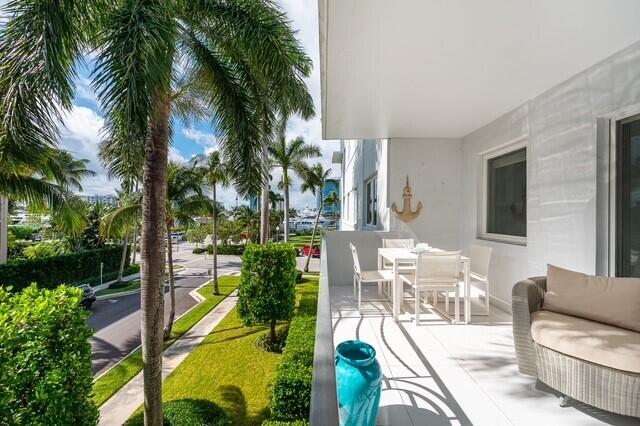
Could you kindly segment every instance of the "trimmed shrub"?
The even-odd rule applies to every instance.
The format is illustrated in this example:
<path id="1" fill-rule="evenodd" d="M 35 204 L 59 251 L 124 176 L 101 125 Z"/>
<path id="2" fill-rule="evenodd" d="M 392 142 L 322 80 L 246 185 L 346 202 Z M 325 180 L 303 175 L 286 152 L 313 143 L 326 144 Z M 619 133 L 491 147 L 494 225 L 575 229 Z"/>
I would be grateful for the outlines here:
<path id="1" fill-rule="evenodd" d="M 218 245 L 217 255 L 243 255 L 245 249 L 245 245 L 241 244 L 235 245 L 223 245 Z M 207 254 L 213 254 L 213 247 L 210 243 L 206 249 Z"/>
<path id="2" fill-rule="evenodd" d="M 122 246 L 111 246 L 100 249 L 83 251 L 63 255 L 32 259 L 16 259 L 0 266 L 0 285 L 12 285 L 15 292 L 23 289 L 32 283 L 36 283 L 41 288 L 54 288 L 64 283 L 78 283 L 85 279 L 97 277 L 99 283 L 100 263 L 104 262 L 103 273 L 103 279 L 105 274 L 118 271 L 122 253 Z M 125 267 L 129 266 L 129 258 L 127 254 Z"/>
<path id="3" fill-rule="evenodd" d="M 140 267 L 139 263 L 134 265 L 130 265 L 124 269 L 123 273 L 123 277 L 135 274 L 140 272 Z M 84 279 L 72 284 L 88 284 L 92 286 L 99 285 L 100 283 L 100 276 Z M 103 283 L 111 281 L 116 280 L 118 276 L 118 271 L 116 271 L 104 274 L 103 273 L 102 280 Z M 122 287 L 126 286 L 130 284 L 129 282 L 124 282 L 120 284 Z M 109 288 L 117 288 L 115 283 L 111 285 L 110 284 Z"/>
<path id="4" fill-rule="evenodd" d="M 273 387 L 271 413 L 273 418 L 283 420 L 296 420 L 308 418 L 310 413 L 312 374 L 312 367 L 304 366 L 297 363 L 288 363 L 283 361 L 278 368 Z"/>
<path id="5" fill-rule="evenodd" d="M 302 274 L 303 275 L 302 271 L 298 270 L 296 272 L 296 283 L 301 283 L 303 280 Z"/>
<path id="6" fill-rule="evenodd" d="M 93 332 L 85 323 L 90 313 L 80 306 L 83 291 L 63 285 L 54 290 L 40 290 L 33 284 L 20 293 L 9 293 L 6 289 L 0 288 L 0 373 L 0 424 L 37 425 L 95 425 L 98 419 L 98 412 L 92 400 L 91 348 L 89 340 Z"/>
<path id="7" fill-rule="evenodd" d="M 163 406 L 164 426 L 223 426 L 230 425 L 231 421 L 224 411 L 217 405 L 209 400 L 195 399 L 182 399 L 165 402 Z M 144 425 L 144 414 L 140 412 L 127 421 L 124 425 L 131 426 L 140 426 Z"/>
<path id="8" fill-rule="evenodd" d="M 192 253 L 195 254 L 201 254 L 207 251 L 206 250 L 205 248 L 196 248 L 192 250 Z"/>
<path id="9" fill-rule="evenodd" d="M 289 320 L 293 314 L 295 303 L 296 258 L 294 245 L 279 243 L 270 243 L 262 245 L 251 244 L 246 247 L 243 257 L 237 309 L 239 316 L 245 325 L 269 323 L 272 341 L 275 340 L 275 332 L 276 322 L 280 320 Z"/>
<path id="10" fill-rule="evenodd" d="M 309 422 L 305 420 L 285 421 L 269 420 L 267 420 L 263 422 L 261 426 L 309 426 Z"/>
<path id="11" fill-rule="evenodd" d="M 293 420 L 308 419 L 310 411 L 315 333 L 316 317 L 311 315 L 302 315 L 294 318 L 291 322 L 288 336 L 280 365 L 277 370 L 272 392 L 272 417 L 276 419 Z"/>

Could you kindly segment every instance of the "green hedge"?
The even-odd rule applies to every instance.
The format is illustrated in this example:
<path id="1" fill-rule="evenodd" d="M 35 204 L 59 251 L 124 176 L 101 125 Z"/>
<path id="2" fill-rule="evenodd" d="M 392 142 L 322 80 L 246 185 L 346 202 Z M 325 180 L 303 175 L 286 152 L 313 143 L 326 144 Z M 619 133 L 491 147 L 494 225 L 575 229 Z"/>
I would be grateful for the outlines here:
<path id="1" fill-rule="evenodd" d="M 123 270 L 123 278 L 140 272 L 140 264 L 130 265 Z M 100 285 L 100 276 L 82 280 L 74 284 L 88 284 L 92 286 Z M 111 281 L 116 280 L 118 276 L 118 271 L 117 271 L 106 274 L 103 274 L 102 283 L 105 283 Z M 129 286 L 131 282 L 124 281 L 118 284 L 116 283 L 110 285 L 109 288 L 116 288 Z"/>
<path id="2" fill-rule="evenodd" d="M 111 246 L 105 248 L 76 252 L 64 255 L 33 259 L 16 259 L 0 266 L 0 286 L 13 286 L 13 291 L 19 291 L 33 283 L 37 284 L 41 288 L 54 288 L 64 283 L 78 283 L 89 278 L 93 279 L 100 274 L 100 263 L 104 261 L 103 274 L 118 272 L 122 253 L 122 246 Z M 129 258 L 127 254 L 125 267 L 129 266 Z"/>
<path id="3" fill-rule="evenodd" d="M 207 250 L 204 248 L 200 247 L 192 250 L 192 253 L 195 254 L 201 254 L 205 252 Z"/>
<path id="4" fill-rule="evenodd" d="M 243 255 L 245 249 L 245 245 L 241 244 L 236 245 L 219 245 L 217 250 L 217 254 L 222 255 Z M 213 254 L 213 247 L 210 243 L 206 249 L 207 254 Z"/>
<path id="5" fill-rule="evenodd" d="M 164 426 L 220 426 L 231 425 L 231 421 L 223 410 L 214 403 L 208 400 L 190 399 L 166 401 L 163 405 Z M 125 423 L 126 426 L 144 426 L 144 416 L 141 411 Z"/>
<path id="6" fill-rule="evenodd" d="M 305 420 L 285 421 L 269 420 L 267 420 L 263 422 L 261 426 L 308 426 L 309 422 Z"/>
<path id="7" fill-rule="evenodd" d="M 272 418 L 283 420 L 304 420 L 309 418 L 310 408 L 315 338 L 315 326 L 316 322 L 315 307 L 311 308 L 311 302 L 302 308 L 306 298 L 311 301 L 314 297 L 303 297 L 298 308 L 298 315 L 291 321 L 288 335 L 281 362 L 278 368 L 274 382 L 272 398 Z"/>
<path id="8" fill-rule="evenodd" d="M 83 293 L 78 289 L 62 286 L 52 290 L 43 290 L 31 286 L 18 293 L 10 293 L 0 287 L 0 378 L 0 425 L 96 425 L 98 418 L 98 411 L 92 400 L 91 348 L 89 341 L 93 331 L 85 324 L 90 313 L 79 305 Z"/>

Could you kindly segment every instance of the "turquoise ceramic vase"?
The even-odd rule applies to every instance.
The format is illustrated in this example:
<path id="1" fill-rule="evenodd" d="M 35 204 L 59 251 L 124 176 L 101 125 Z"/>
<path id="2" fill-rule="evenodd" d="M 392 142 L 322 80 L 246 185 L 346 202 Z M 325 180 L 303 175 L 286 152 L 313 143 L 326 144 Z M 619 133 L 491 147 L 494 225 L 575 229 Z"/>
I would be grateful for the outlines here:
<path id="1" fill-rule="evenodd" d="M 350 339 L 339 344 L 336 349 L 336 373 L 339 409 L 340 426 L 375 426 L 381 392 L 381 384 L 382 374 L 380 366 L 376 358 L 376 351 L 372 346 L 364 342 Z"/>

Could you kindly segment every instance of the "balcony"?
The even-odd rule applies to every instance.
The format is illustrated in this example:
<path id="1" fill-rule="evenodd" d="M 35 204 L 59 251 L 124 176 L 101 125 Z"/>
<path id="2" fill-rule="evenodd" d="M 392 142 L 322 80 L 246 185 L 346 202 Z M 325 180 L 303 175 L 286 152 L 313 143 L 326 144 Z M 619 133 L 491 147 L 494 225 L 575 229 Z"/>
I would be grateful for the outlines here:
<path id="1" fill-rule="evenodd" d="M 518 372 L 512 333 L 511 314 L 493 307 L 490 317 L 474 317 L 471 325 L 451 325 L 450 321 L 425 304 L 420 327 L 415 325 L 410 314 L 412 308 L 406 303 L 397 322 L 392 319 L 390 305 L 378 301 L 364 304 L 365 316 L 358 313 L 351 286 L 353 269 L 348 243 L 352 242 L 358 249 L 363 269 L 376 269 L 376 249 L 381 246 L 381 238 L 391 234 L 383 232 L 331 232 L 324 234 L 321 259 L 321 274 L 311 414 L 311 425 L 338 424 L 333 347 L 342 341 L 350 339 L 364 340 L 374 347 L 383 372 L 382 394 L 377 424 L 398 426 L 405 425 L 592 425 L 601 424 L 624 425 L 638 424 L 638 419 L 614 414 L 571 400 L 566 408 L 559 405 L 559 394 L 544 384 Z M 480 311 L 480 306 L 472 306 L 472 311 Z"/>

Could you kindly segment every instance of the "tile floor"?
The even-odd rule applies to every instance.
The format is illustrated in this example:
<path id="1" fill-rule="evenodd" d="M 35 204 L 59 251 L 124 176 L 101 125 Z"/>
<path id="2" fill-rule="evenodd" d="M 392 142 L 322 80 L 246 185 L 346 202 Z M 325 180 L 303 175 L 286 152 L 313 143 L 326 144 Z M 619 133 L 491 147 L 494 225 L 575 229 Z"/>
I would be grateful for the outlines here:
<path id="1" fill-rule="evenodd" d="M 419 327 L 415 325 L 411 314 L 403 313 L 397 323 L 391 318 L 389 304 L 382 302 L 370 302 L 363 305 L 364 315 L 359 316 L 351 286 L 335 286 L 330 288 L 331 296 L 335 345 L 347 339 L 361 339 L 373 345 L 384 374 L 382 395 L 377 424 L 398 426 L 411 425 L 441 426 L 446 425 L 581 425 L 640 425 L 640 419 L 621 416 L 606 412 L 575 402 L 564 408 L 559 406 L 557 394 L 540 382 L 518 373 L 513 345 L 510 314 L 493 308 L 491 316 L 474 316 L 472 325 L 451 325 L 447 318 L 424 304 Z M 412 312 L 412 300 L 405 300 L 403 312 Z M 377 291 L 371 287 L 369 298 L 377 298 Z M 473 304 L 472 312 L 481 312 L 481 306 Z"/>

